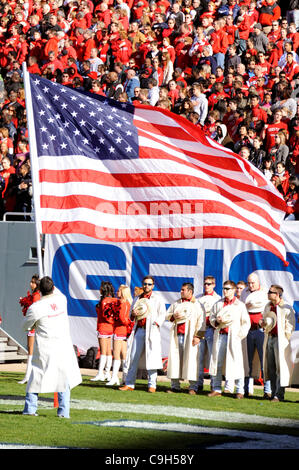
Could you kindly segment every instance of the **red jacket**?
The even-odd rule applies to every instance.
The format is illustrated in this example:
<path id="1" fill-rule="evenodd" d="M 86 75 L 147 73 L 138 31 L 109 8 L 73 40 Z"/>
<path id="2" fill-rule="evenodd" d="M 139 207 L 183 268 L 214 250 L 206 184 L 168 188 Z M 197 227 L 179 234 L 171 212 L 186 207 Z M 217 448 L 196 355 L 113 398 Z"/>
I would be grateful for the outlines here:
<path id="1" fill-rule="evenodd" d="M 126 337 L 128 332 L 128 326 L 129 326 L 131 322 L 129 314 L 130 314 L 130 303 L 127 301 L 120 301 L 119 299 L 118 303 L 119 307 L 119 312 L 118 316 L 116 316 L 114 323 L 114 334 L 118 336 Z"/>
<path id="2" fill-rule="evenodd" d="M 222 29 L 218 30 L 220 31 L 215 31 L 211 34 L 210 39 L 210 44 L 212 45 L 213 49 L 213 54 L 221 53 L 225 54 L 227 51 L 229 43 L 228 40 L 228 36 L 226 32 Z"/>
<path id="3" fill-rule="evenodd" d="M 281 16 L 281 9 L 278 4 L 274 3 L 270 6 L 265 3 L 267 2 L 263 2 L 263 3 L 259 11 L 260 11 L 259 22 L 262 26 L 271 26 L 273 22 L 274 21 L 278 20 Z"/>
<path id="4" fill-rule="evenodd" d="M 100 300 L 100 302 L 96 305 L 97 321 L 97 331 L 101 334 L 105 335 L 109 335 L 113 334 L 114 316 L 113 306 L 118 300 L 117 298 L 107 297 Z"/>

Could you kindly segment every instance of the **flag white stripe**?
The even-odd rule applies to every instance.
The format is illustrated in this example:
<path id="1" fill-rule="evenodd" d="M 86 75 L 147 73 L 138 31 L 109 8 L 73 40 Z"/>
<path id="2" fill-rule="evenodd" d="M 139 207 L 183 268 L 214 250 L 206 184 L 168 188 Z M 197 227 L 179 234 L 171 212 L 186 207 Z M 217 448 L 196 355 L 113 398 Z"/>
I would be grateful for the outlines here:
<path id="1" fill-rule="evenodd" d="M 203 188 L 197 187 L 167 187 L 168 199 L 165 201 L 163 188 L 158 187 L 151 187 L 149 196 L 147 188 L 127 188 L 106 186 L 93 183 L 85 184 L 87 183 L 65 183 L 61 184 L 45 182 L 41 184 L 42 189 L 42 193 L 45 197 L 50 196 L 65 197 L 73 195 L 81 195 L 95 197 L 106 201 L 115 202 L 119 201 L 131 203 L 135 201 L 145 202 L 164 201 L 168 203 L 172 201 L 193 200 L 215 201 L 223 203 L 228 207 L 234 210 L 242 216 L 247 218 L 252 219 L 252 211 L 245 208 L 230 201 L 218 192 Z M 254 222 L 270 229 L 274 231 L 273 227 L 269 224 L 263 216 L 255 213 Z M 269 207 L 265 204 L 261 208 L 267 211 Z M 280 211 L 278 211 L 277 218 L 278 218 Z"/>
<path id="2" fill-rule="evenodd" d="M 158 112 L 157 108 L 151 109 L 146 109 L 138 108 L 136 107 L 134 111 L 134 122 L 139 120 L 144 122 L 148 122 L 152 124 L 162 125 L 162 122 L 164 126 L 169 126 L 174 128 L 174 132 L 175 132 L 175 128 L 181 128 L 181 126 L 172 118 L 163 114 L 163 113 Z M 187 130 L 185 134 L 188 134 Z M 133 123 L 136 124 L 135 122 Z"/>
<path id="3" fill-rule="evenodd" d="M 112 214 L 104 212 L 100 206 L 96 211 L 89 209 L 81 208 L 67 209 L 63 210 L 57 209 L 41 209 L 43 221 L 70 222 L 77 220 L 92 224 L 99 227 L 106 226 L 108 229 L 119 230 L 155 229 L 160 228 L 170 229 L 184 227 L 195 227 L 200 226 L 204 227 L 210 225 L 232 227 L 242 229 L 248 231 L 253 235 L 261 237 L 273 245 L 278 249 L 281 249 L 281 244 L 270 237 L 260 232 L 241 220 L 229 215 L 208 213 L 209 214 L 184 214 L 152 215 L 144 214 L 124 215 Z"/>
<path id="4" fill-rule="evenodd" d="M 184 154 L 178 154 L 179 157 L 196 165 L 196 167 L 186 166 L 184 163 L 176 162 L 170 159 L 167 163 L 167 167 L 165 167 L 165 159 L 145 159 L 111 160 L 94 160 L 80 155 L 60 157 L 51 157 L 51 168 L 49 168 L 48 161 L 48 157 L 39 157 L 39 164 L 40 170 L 46 169 L 55 170 L 71 170 L 73 169 L 99 171 L 108 174 L 132 174 L 145 173 L 178 174 L 198 177 L 215 185 L 222 187 L 228 191 L 232 190 L 230 186 L 215 176 L 210 176 L 203 171 L 203 169 L 214 171 L 221 171 L 221 176 L 231 179 L 234 184 L 236 183 L 236 172 L 223 169 L 215 168 L 206 164 L 198 162 L 190 158 L 184 158 Z M 259 197 L 253 192 L 241 191 L 234 188 L 234 194 L 245 199 L 252 197 L 254 201 L 260 201 L 264 204 L 264 198 Z M 266 190 L 270 193 L 280 197 L 276 189 L 272 183 L 268 183 L 267 187 L 262 188 Z M 238 173 L 238 183 L 243 179 L 245 184 L 252 184 L 252 180 L 245 177 L 242 178 L 242 173 Z"/>

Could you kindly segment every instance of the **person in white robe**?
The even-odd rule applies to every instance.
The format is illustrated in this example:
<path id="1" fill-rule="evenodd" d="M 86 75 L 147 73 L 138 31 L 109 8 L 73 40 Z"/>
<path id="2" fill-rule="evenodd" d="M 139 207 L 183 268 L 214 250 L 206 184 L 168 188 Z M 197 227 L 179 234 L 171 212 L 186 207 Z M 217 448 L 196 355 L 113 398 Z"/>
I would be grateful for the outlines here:
<path id="1" fill-rule="evenodd" d="M 236 298 L 236 285 L 233 281 L 229 280 L 223 283 L 223 289 L 224 297 L 215 303 L 210 314 L 210 323 L 214 328 L 213 347 L 209 369 L 210 373 L 213 377 L 213 391 L 207 395 L 210 397 L 217 397 L 222 395 L 222 378 L 224 374 L 226 380 L 225 385 L 226 389 L 225 392 L 233 392 L 236 384 L 236 398 L 240 399 L 244 397 L 244 379 L 246 371 L 244 365 L 242 341 L 246 336 L 250 327 L 250 319 L 245 304 Z"/>
<path id="2" fill-rule="evenodd" d="M 216 284 L 216 280 L 214 276 L 208 275 L 204 277 L 204 292 L 197 298 L 200 303 L 203 307 L 205 312 L 206 322 L 206 330 L 204 339 L 200 341 L 198 348 L 199 348 L 199 370 L 198 387 L 198 391 L 203 391 L 204 379 L 204 369 L 208 369 L 212 351 L 214 329 L 210 323 L 210 313 L 213 306 L 221 297 L 217 294 L 215 290 Z M 211 390 L 213 389 L 212 376 L 210 376 L 210 384 Z"/>
<path id="3" fill-rule="evenodd" d="M 295 313 L 292 307 L 283 301 L 282 295 L 284 289 L 278 285 L 271 285 L 268 292 L 269 303 L 267 303 L 263 313 L 263 319 L 259 322 L 264 329 L 265 333 L 263 356 L 263 361 L 265 378 L 271 381 L 271 386 L 272 392 L 271 401 L 275 402 L 284 401 L 285 387 L 291 385 L 294 364 L 292 360 L 292 352 L 290 344 L 291 336 L 295 328 Z"/>
<path id="4" fill-rule="evenodd" d="M 156 391 L 157 381 L 157 371 L 163 367 L 162 360 L 162 352 L 160 328 L 165 319 L 166 311 L 165 304 L 161 296 L 157 293 L 153 291 L 155 283 L 153 276 L 146 276 L 143 280 L 143 293 L 139 296 L 134 298 L 130 312 L 131 318 L 135 320 L 135 325 L 133 331 L 133 336 L 130 354 L 129 367 L 124 385 L 118 389 L 124 391 L 134 391 L 138 368 L 143 368 L 147 370 L 148 378 L 148 392 L 153 393 Z"/>
<path id="5" fill-rule="evenodd" d="M 189 395 L 196 395 L 198 384 L 199 353 L 198 344 L 204 338 L 205 328 L 205 314 L 202 305 L 198 302 L 194 296 L 194 287 L 192 283 L 186 282 L 181 286 L 181 298 L 169 306 L 167 311 L 166 320 L 172 322 L 170 333 L 170 343 L 168 359 L 167 377 L 171 379 L 171 388 L 166 391 L 169 393 L 175 393 L 180 392 L 180 380 L 189 381 Z"/>
<path id="6" fill-rule="evenodd" d="M 23 413 L 25 415 L 37 415 L 38 399 L 38 393 L 58 392 L 58 402 L 57 417 L 69 418 L 70 414 L 70 390 L 79 384 L 82 380 L 80 371 L 71 338 L 67 310 L 67 299 L 59 290 L 55 288 L 53 281 L 50 277 L 46 276 L 40 280 L 40 290 L 42 298 L 30 306 L 24 320 L 24 330 L 29 331 L 35 328 L 35 346 L 32 361 L 32 370 L 27 384 L 25 402 Z"/>

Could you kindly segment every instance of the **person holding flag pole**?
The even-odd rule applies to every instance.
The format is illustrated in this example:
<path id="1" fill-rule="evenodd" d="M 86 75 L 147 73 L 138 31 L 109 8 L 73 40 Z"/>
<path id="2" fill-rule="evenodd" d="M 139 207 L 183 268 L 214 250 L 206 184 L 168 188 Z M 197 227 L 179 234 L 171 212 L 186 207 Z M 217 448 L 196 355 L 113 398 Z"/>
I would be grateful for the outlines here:
<path id="1" fill-rule="evenodd" d="M 38 169 L 37 152 L 33 108 L 32 110 L 31 90 L 28 74 L 25 60 L 22 65 L 23 71 L 25 95 L 26 97 L 26 108 L 28 124 L 28 133 L 30 153 L 30 160 L 32 171 L 33 202 L 34 212 L 34 216 L 36 235 L 37 251 L 39 278 L 45 279 L 42 259 L 42 246 L 41 248 L 42 232 L 38 215 L 39 213 L 38 209 L 40 205 L 40 196 L 38 176 Z M 36 385 L 36 379 L 34 374 L 38 362 L 40 358 L 41 351 L 39 351 L 38 342 L 38 337 L 36 350 L 33 354 L 32 365 L 32 371 L 27 383 L 25 405 L 23 414 L 36 414 L 37 400 L 36 389 L 46 392 L 43 388 L 42 381 Z M 58 409 L 58 416 L 63 417 L 69 417 L 69 405 L 70 383 L 67 383 L 66 389 L 64 384 L 58 384 L 59 389 L 62 385 L 63 390 L 54 391 L 54 407 Z M 48 295 L 54 292 L 63 298 L 65 297 L 53 286 L 53 290 L 46 293 Z M 77 378 L 77 383 L 81 382 L 79 368 L 75 375 Z M 24 327 L 28 329 L 28 322 L 30 322 L 30 314 L 29 318 L 25 318 L 25 323 Z M 40 302 L 36 302 L 37 308 L 44 299 L 42 298 Z M 34 393 L 31 392 L 33 386 Z M 29 308 L 29 314 L 31 313 Z"/>

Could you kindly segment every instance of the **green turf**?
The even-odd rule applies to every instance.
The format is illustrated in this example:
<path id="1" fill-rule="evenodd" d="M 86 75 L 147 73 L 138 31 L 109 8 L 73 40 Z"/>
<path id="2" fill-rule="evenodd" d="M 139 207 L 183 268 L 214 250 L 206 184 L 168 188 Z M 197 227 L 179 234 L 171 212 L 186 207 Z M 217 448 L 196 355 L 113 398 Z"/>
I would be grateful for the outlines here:
<path id="1" fill-rule="evenodd" d="M 159 423 L 182 423 L 192 425 L 229 429 L 264 432 L 280 435 L 299 436 L 299 428 L 254 423 L 255 415 L 266 417 L 299 420 L 299 407 L 296 402 L 299 398 L 299 391 L 286 392 L 286 402 L 274 403 L 262 399 L 262 391 L 256 389 L 256 397 L 248 399 L 238 400 L 232 397 L 209 398 L 207 387 L 202 395 L 190 396 L 186 393 L 187 383 L 183 385 L 185 393 L 170 395 L 164 392 L 169 388 L 169 382 L 159 382 L 156 394 L 148 394 L 145 380 L 137 381 L 135 392 L 121 392 L 115 387 L 109 387 L 97 382 L 90 382 L 89 377 L 84 376 L 82 384 L 72 390 L 71 399 L 78 401 L 82 400 L 117 405 L 117 409 L 113 411 L 83 409 L 71 408 L 71 420 L 59 420 L 56 416 L 56 411 L 52 406 L 53 394 L 40 395 L 41 403 L 38 417 L 22 416 L 26 386 L 16 383 L 24 376 L 16 373 L 0 373 L 0 396 L 1 442 L 11 443 L 78 448 L 111 449 L 197 449 L 204 448 L 217 442 L 233 441 L 236 437 L 232 438 L 227 436 L 141 429 L 114 427 L 102 427 L 91 424 L 108 421 L 129 420 Z M 147 414 L 145 409 L 138 413 L 131 413 L 126 410 L 127 405 L 162 406 L 188 408 L 188 417 L 180 417 L 163 414 Z M 205 410 L 205 416 L 209 417 L 209 412 L 246 413 L 249 417 L 247 423 L 233 423 L 194 417 L 194 410 Z M 43 407 L 45 397 L 49 399 L 48 408 Z M 8 400 L 15 400 L 14 404 L 4 402 Z"/>

